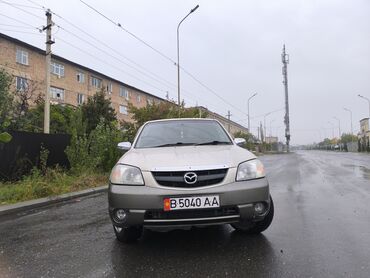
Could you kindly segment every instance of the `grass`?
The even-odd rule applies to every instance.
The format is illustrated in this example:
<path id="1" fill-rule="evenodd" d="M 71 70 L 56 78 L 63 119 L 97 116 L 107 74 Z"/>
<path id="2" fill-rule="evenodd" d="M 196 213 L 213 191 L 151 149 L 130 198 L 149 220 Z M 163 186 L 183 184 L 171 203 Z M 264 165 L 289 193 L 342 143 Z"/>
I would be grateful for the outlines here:
<path id="1" fill-rule="evenodd" d="M 57 168 L 55 169 L 48 169 L 43 176 L 40 171 L 36 169 L 31 174 L 16 182 L 10 183 L 11 182 L 0 183 L 0 205 L 10 204 L 19 202 L 29 200 L 51 196 L 53 196 L 99 186 L 107 184 L 108 180 L 108 174 L 89 172 L 83 172 L 76 174 L 67 173 L 67 172 Z"/>

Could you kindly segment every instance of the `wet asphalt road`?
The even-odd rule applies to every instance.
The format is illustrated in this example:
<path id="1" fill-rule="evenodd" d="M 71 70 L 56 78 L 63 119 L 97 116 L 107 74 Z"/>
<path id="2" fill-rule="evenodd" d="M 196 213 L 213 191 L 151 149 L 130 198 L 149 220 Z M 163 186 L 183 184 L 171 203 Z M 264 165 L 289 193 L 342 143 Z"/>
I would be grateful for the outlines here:
<path id="1" fill-rule="evenodd" d="M 27 213 L 0 218 L 0 277 L 185 277 L 370 277 L 370 155 L 311 151 L 303 151 L 287 155 L 272 155 L 260 157 L 267 169 L 273 198 L 275 203 L 275 217 L 271 227 L 260 236 L 249 236 L 238 233 L 228 226 L 221 226 L 193 229 L 189 231 L 177 230 L 165 233 L 146 231 L 143 238 L 137 243 L 132 245 L 125 245 L 116 241 L 107 212 L 107 198 L 105 193 L 71 201 L 55 206 Z"/>

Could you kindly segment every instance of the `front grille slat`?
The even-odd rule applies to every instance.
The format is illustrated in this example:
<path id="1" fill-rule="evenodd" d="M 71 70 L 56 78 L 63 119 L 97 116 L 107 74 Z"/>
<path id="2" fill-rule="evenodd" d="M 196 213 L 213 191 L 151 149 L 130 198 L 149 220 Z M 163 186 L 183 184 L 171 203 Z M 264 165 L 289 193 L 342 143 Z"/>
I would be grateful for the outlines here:
<path id="1" fill-rule="evenodd" d="M 225 177 L 227 173 L 228 169 L 210 169 L 212 170 L 190 171 L 178 171 L 174 172 L 154 171 L 152 172 L 153 176 L 157 182 L 159 184 L 163 186 L 170 187 L 191 188 L 212 185 L 222 182 Z M 197 174 L 197 182 L 193 184 L 186 183 L 184 179 L 184 175 L 189 172 L 193 172 Z"/>
<path id="2" fill-rule="evenodd" d="M 235 216 L 239 215 L 239 211 L 237 207 L 231 206 L 233 207 L 223 207 L 212 209 L 204 209 L 184 210 L 170 211 L 156 210 L 146 211 L 144 218 L 145 220 L 150 219 L 159 219 L 157 220 L 166 219 L 192 219 L 209 217 L 230 216 Z"/>

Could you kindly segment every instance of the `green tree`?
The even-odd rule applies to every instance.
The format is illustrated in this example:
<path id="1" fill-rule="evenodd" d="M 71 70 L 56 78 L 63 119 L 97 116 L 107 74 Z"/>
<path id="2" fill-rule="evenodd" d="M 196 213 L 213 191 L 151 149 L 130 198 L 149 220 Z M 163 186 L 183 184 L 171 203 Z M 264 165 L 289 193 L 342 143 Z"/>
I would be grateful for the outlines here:
<path id="1" fill-rule="evenodd" d="M 76 120 L 75 117 L 76 109 L 68 105 L 50 105 L 50 133 L 62 133 L 71 134 L 71 129 L 75 124 Z M 11 129 L 32 132 L 43 132 L 44 114 L 44 101 L 42 100 L 36 104 L 36 106 L 29 109 L 14 122 Z"/>
<path id="2" fill-rule="evenodd" d="M 86 124 L 86 131 L 88 135 L 93 130 L 94 130 L 101 121 L 102 120 L 104 125 L 108 125 L 112 126 L 116 120 L 116 114 L 114 108 L 111 107 L 111 103 L 109 99 L 107 99 L 104 90 L 100 90 L 93 96 L 88 98 L 87 102 L 81 106 L 82 112 L 82 116 L 83 120 Z"/>
<path id="3" fill-rule="evenodd" d="M 9 142 L 11 139 L 11 135 L 4 131 L 8 129 L 8 128 L 11 123 L 13 111 L 13 104 L 14 100 L 13 96 L 10 92 L 10 89 L 13 77 L 4 70 L 5 69 L 0 69 L 0 142 L 3 143 Z"/>
<path id="4" fill-rule="evenodd" d="M 341 143 L 345 143 L 344 144 L 351 142 L 357 142 L 358 140 L 357 136 L 353 135 L 349 133 L 348 134 L 344 133 L 343 135 L 342 133 L 341 139 Z"/>

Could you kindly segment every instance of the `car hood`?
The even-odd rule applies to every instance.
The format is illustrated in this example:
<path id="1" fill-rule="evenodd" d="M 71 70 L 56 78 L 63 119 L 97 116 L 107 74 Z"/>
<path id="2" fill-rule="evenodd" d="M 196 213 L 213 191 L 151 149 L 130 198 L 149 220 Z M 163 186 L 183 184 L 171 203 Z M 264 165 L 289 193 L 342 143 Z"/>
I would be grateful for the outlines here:
<path id="1" fill-rule="evenodd" d="M 247 150 L 235 145 L 212 145 L 208 146 L 186 146 L 166 147 L 152 148 L 132 149 L 122 156 L 118 163 L 131 165 L 138 167 L 143 171 L 168 171 L 195 170 L 237 167 L 241 162 L 256 158 L 256 156 Z"/>

